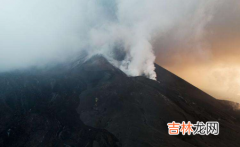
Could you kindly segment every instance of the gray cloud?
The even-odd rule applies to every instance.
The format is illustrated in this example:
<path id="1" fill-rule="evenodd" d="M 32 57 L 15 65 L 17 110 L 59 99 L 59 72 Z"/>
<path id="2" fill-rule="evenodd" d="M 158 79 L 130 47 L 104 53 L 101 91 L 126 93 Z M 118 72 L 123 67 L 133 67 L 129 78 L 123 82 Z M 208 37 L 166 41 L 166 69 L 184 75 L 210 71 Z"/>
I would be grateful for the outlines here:
<path id="1" fill-rule="evenodd" d="M 223 1 L 223 0 L 216 1 L 205 1 L 200 5 L 198 5 L 198 9 L 196 9 L 190 14 L 185 17 L 182 22 L 178 24 L 166 33 L 161 36 L 157 38 L 153 45 L 156 51 L 157 58 L 157 62 L 167 66 L 190 66 L 200 64 L 208 64 L 211 62 L 217 62 L 229 60 L 234 60 L 235 64 L 239 60 L 239 56 L 236 55 L 240 53 L 239 47 L 240 33 L 239 25 L 240 27 L 240 12 L 239 5 L 240 7 L 240 2 L 236 0 Z"/>
<path id="2" fill-rule="evenodd" d="M 155 40 L 153 47 L 156 51 L 156 55 L 157 57 L 156 62 L 198 87 L 208 92 L 217 98 L 225 99 L 240 102 L 239 96 L 240 90 L 240 78 L 239 74 L 240 64 L 240 28 L 239 30 L 240 22 L 240 1 L 236 0 L 229 0 L 227 1 L 222 0 L 218 1 L 203 1 L 202 5 L 198 5 L 198 9 L 194 11 L 180 23 Z"/>
<path id="3" fill-rule="evenodd" d="M 150 78 L 154 79 L 156 75 L 154 71 L 155 52 L 157 55 L 159 63 L 170 63 L 175 60 L 169 60 L 182 53 L 188 53 L 198 55 L 205 59 L 211 53 L 209 49 L 211 46 L 205 39 L 209 32 L 207 28 L 217 25 L 212 22 L 223 0 L 208 0 L 204 1 L 196 0 L 173 0 L 169 1 L 161 0 L 145 0 L 141 1 L 135 0 L 91 0 L 87 1 L 83 0 L 38 0 L 12 1 L 2 0 L 0 3 L 0 21 L 0 71 L 4 71 L 19 68 L 23 68 L 35 65 L 46 65 L 50 63 L 63 62 L 79 54 L 83 51 L 87 51 L 89 57 L 96 54 L 103 54 L 113 64 L 131 76 L 135 76 L 144 74 Z M 114 56 L 117 49 L 124 53 L 124 58 L 119 61 Z"/>

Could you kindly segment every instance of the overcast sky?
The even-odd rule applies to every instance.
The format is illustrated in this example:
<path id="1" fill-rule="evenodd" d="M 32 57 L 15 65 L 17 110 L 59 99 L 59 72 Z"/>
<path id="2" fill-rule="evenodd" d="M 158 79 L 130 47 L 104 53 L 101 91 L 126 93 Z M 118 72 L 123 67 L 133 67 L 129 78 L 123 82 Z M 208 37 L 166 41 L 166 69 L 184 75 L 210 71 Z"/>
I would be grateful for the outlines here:
<path id="1" fill-rule="evenodd" d="M 156 61 L 161 65 L 198 87 L 208 92 L 218 98 L 226 99 L 240 102 L 240 0 L 226 0 L 210 8 L 213 8 L 213 12 L 210 20 L 204 25 L 204 33 L 201 37 L 200 50 L 195 49 L 199 47 L 199 43 L 194 42 L 193 35 L 187 42 L 183 41 L 187 37 L 177 38 L 176 34 L 184 28 L 175 27 L 165 35 L 154 46 L 158 52 Z M 190 29 L 193 27 L 188 27 L 185 29 Z"/>
<path id="2" fill-rule="evenodd" d="M 42 66 L 55 63 L 67 61 L 79 55 L 82 51 L 86 51 L 91 55 L 98 54 L 102 54 L 108 58 L 114 65 L 118 67 L 130 76 L 135 76 L 144 74 L 150 78 L 155 79 L 155 74 L 153 65 L 154 61 L 198 87 L 208 92 L 218 98 L 232 100 L 240 102 L 240 0 L 168 0 L 170 1 L 161 0 L 79 0 L 0 0 L 0 72 L 26 68 L 33 66 Z M 116 61 L 112 55 L 119 47 L 126 55 L 123 61 Z"/>

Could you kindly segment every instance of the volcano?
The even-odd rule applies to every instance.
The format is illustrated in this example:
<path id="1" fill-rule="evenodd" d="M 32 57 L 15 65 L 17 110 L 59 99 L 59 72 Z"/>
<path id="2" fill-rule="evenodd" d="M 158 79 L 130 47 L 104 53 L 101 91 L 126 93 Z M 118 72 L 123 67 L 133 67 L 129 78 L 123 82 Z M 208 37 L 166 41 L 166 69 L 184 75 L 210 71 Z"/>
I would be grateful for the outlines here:
<path id="1" fill-rule="evenodd" d="M 39 69 L 33 68 L 22 71 L 15 71 L 0 74 L 0 146 L 3 147 L 162 147 L 204 147 L 208 146 L 215 147 L 229 147 L 240 146 L 240 112 L 234 108 L 232 102 L 224 102 L 216 99 L 207 94 L 156 64 L 156 68 L 157 80 L 155 81 L 142 76 L 134 77 L 129 77 L 120 70 L 112 65 L 102 56 L 95 56 L 85 62 L 79 60 L 72 63 L 63 64 L 43 69 Z M 220 125 L 220 130 L 219 135 L 210 135 L 206 136 L 196 135 L 185 135 L 172 136 L 168 134 L 167 122 L 168 123 L 173 121 L 179 122 L 186 121 L 190 121 L 194 123 L 198 121 L 218 121 Z"/>

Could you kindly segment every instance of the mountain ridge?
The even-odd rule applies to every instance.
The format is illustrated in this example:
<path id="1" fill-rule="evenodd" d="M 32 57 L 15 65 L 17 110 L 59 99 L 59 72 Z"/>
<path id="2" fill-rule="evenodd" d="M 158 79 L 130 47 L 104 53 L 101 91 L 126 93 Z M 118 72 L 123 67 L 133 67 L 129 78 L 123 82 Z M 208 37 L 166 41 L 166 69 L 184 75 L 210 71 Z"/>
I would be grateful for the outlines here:
<path id="1" fill-rule="evenodd" d="M 0 74 L 0 115 L 0 146 L 51 146 L 110 147 L 147 147 L 170 146 L 238 146 L 240 142 L 238 139 L 240 130 L 239 123 L 239 112 L 229 109 L 228 105 L 212 97 L 161 67 L 155 64 L 157 76 L 157 81 L 151 80 L 143 76 L 135 77 L 129 77 L 121 71 L 113 66 L 103 56 L 96 56 L 85 62 L 79 62 L 69 65 L 59 66 L 55 68 L 51 68 L 45 71 Z M 220 121 L 220 132 L 219 136 L 181 136 L 172 136 L 168 135 L 167 123 L 173 121 L 179 122 L 186 121 L 190 121 L 194 123 L 197 121 Z"/>

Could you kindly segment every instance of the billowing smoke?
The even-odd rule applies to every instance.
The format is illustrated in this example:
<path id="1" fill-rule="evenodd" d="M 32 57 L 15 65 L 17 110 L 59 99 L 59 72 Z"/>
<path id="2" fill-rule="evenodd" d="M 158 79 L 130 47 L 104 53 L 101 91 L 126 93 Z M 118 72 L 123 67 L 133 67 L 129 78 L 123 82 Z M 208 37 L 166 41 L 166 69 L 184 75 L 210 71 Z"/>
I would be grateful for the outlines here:
<path id="1" fill-rule="evenodd" d="M 213 6 L 214 0 L 201 1 L 197 0 L 118 0 L 26 0 L 22 1 L 18 0 L 0 0 L 0 7 L 0 71 L 4 71 L 9 70 L 37 65 L 44 65 L 55 62 L 63 62 L 79 54 L 84 50 L 88 55 L 88 57 L 98 54 L 102 54 L 113 64 L 129 75 L 132 76 L 144 75 L 152 79 L 156 78 L 154 63 L 155 57 L 152 43 L 158 38 L 166 34 L 175 27 L 179 25 L 189 26 L 194 28 L 186 28 L 176 33 L 179 37 L 185 34 L 192 34 L 188 31 L 194 30 L 201 36 L 205 25 L 211 18 L 207 17 L 205 22 L 200 22 L 197 20 L 202 20 L 207 12 L 204 8 L 208 8 L 210 2 Z M 192 13 L 196 13 L 194 20 L 187 20 L 192 17 Z M 200 37 L 196 37 L 196 41 L 202 41 Z"/>

